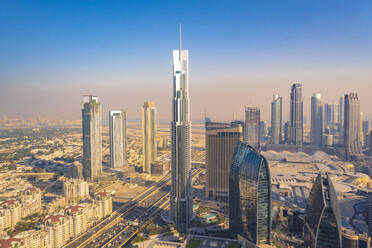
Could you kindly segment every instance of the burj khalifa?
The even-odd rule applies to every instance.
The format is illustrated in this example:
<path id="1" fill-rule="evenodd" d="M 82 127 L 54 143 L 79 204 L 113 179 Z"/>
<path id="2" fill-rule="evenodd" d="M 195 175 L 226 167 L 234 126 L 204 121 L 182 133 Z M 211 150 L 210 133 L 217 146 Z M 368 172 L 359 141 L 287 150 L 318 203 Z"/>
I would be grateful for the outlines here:
<path id="1" fill-rule="evenodd" d="M 173 100 L 171 130 L 172 147 L 171 151 L 172 155 L 171 167 L 172 177 L 171 197 L 170 201 L 171 205 L 170 216 L 172 220 L 176 225 L 176 229 L 182 233 L 187 233 L 193 213 L 191 181 L 191 124 L 189 114 L 189 92 L 188 69 L 188 50 L 182 50 L 181 45 L 181 26 L 180 24 L 179 50 L 173 50 Z"/>

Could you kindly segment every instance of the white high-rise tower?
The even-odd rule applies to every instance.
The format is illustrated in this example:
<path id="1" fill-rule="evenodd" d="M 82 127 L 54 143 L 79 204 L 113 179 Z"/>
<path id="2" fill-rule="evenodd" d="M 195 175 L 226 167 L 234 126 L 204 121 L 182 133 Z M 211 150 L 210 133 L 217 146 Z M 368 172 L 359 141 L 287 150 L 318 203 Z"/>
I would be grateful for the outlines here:
<path id="1" fill-rule="evenodd" d="M 181 26 L 180 24 L 179 50 L 173 50 L 173 117 L 171 125 L 172 150 L 172 164 L 171 168 L 172 172 L 171 205 L 170 217 L 175 222 L 177 230 L 183 233 L 187 232 L 193 214 L 192 203 L 191 174 L 191 124 L 189 114 L 189 102 L 188 89 L 189 85 L 188 78 L 188 50 L 181 50 Z"/>

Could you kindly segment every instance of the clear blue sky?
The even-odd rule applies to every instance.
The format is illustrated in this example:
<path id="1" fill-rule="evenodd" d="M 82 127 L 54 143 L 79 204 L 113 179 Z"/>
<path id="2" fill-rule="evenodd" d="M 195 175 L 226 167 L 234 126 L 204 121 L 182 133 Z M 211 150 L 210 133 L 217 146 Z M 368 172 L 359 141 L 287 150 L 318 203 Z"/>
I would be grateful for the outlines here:
<path id="1" fill-rule="evenodd" d="M 178 43 L 178 24 L 183 23 L 183 47 L 190 50 L 190 78 L 193 118 L 201 117 L 204 108 L 216 119 L 229 119 L 234 112 L 241 116 L 244 104 L 262 107 L 265 116 L 269 116 L 268 107 L 273 93 L 280 92 L 288 102 L 290 84 L 294 81 L 303 81 L 306 101 L 312 93 L 319 91 L 324 95 L 324 101 L 336 101 L 339 96 L 352 90 L 360 93 L 366 116 L 372 116 L 371 103 L 367 93 L 372 94 L 372 0 L 322 0 L 192 1 L 115 1 L 65 0 L 61 1 L 11 0 L 2 0 L 0 4 L 0 116 L 11 115 L 17 116 L 40 115 L 52 118 L 79 118 L 81 94 L 94 93 L 101 97 L 104 111 L 113 108 L 126 108 L 133 118 L 139 118 L 141 102 L 151 99 L 158 104 L 160 118 L 168 118 L 170 112 L 171 74 L 171 49 L 176 48 Z M 220 102 L 221 97 L 241 99 L 227 102 Z"/>

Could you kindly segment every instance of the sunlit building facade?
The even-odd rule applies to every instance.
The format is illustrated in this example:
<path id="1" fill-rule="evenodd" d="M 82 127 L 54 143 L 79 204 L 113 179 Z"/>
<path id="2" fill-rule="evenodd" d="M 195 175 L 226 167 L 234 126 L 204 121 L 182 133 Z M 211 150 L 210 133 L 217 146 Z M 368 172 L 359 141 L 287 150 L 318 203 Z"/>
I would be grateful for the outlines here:
<path id="1" fill-rule="evenodd" d="M 229 176 L 232 157 L 235 148 L 239 141 L 242 141 L 242 126 L 228 123 L 220 123 L 212 122 L 208 119 L 205 123 L 205 133 L 206 155 L 206 198 L 227 201 L 229 189 Z"/>
<path id="2" fill-rule="evenodd" d="M 246 143 L 239 142 L 234 151 L 230 170 L 229 191 L 229 214 L 230 228 L 233 233 L 240 236 L 257 245 L 262 244 L 271 244 L 271 180 L 269 166 L 267 160 L 258 152 Z"/>
<path id="3" fill-rule="evenodd" d="M 344 140 L 346 152 L 346 159 L 349 160 L 362 155 L 362 143 L 360 135 L 361 135 L 360 114 L 360 102 L 357 93 L 349 93 L 351 94 L 346 94 L 344 99 L 345 103 L 344 110 L 345 111 L 344 116 Z"/>
<path id="4" fill-rule="evenodd" d="M 121 110 L 119 111 L 109 111 L 109 126 L 110 148 L 110 162 L 111 168 L 121 169 L 126 166 L 127 158 L 127 154 L 126 149 L 127 145 L 126 122 L 126 112 Z"/>
<path id="5" fill-rule="evenodd" d="M 142 149 L 143 153 L 143 164 L 142 171 L 146 173 L 151 173 L 151 163 L 157 160 L 157 127 L 156 110 L 155 103 L 151 101 L 146 101 L 142 108 L 142 119 L 143 141 L 143 145 Z"/>

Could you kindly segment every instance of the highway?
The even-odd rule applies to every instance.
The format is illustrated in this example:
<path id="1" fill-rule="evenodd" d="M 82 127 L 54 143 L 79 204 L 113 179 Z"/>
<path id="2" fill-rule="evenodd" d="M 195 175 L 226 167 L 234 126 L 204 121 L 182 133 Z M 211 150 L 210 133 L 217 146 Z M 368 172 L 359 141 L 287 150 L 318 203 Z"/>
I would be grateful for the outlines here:
<path id="1" fill-rule="evenodd" d="M 108 233 L 106 233 L 90 244 L 86 247 L 93 248 L 103 247 L 117 248 L 125 246 L 127 244 L 140 232 L 149 224 L 154 216 L 165 210 L 169 207 L 170 193 L 170 181 L 155 195 L 146 201 L 142 203 L 143 204 L 126 215 L 123 219 L 123 221 L 119 222 L 116 226 L 110 229 Z M 197 177 L 201 174 L 201 169 L 197 169 L 192 172 L 192 177 L 193 179 Z M 133 220 L 134 218 L 139 224 L 135 226 L 127 224 L 129 220 Z"/>
<path id="2" fill-rule="evenodd" d="M 65 245 L 62 247 L 67 248 L 85 247 L 89 242 L 94 240 L 106 231 L 114 226 L 120 221 L 121 221 L 123 216 L 126 217 L 126 215 L 135 212 L 134 210 L 138 208 L 138 206 L 142 205 L 149 198 L 154 198 L 149 196 L 151 196 L 157 193 L 164 185 L 170 181 L 170 173 L 169 173 L 163 177 L 163 178 L 143 192 L 134 198 L 129 202 L 125 204 L 111 214 L 110 216 L 93 226 L 86 232 L 76 237 Z"/>

